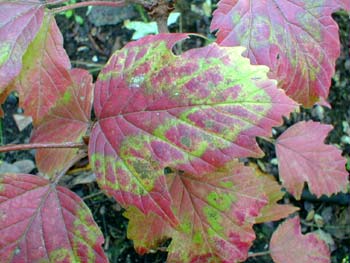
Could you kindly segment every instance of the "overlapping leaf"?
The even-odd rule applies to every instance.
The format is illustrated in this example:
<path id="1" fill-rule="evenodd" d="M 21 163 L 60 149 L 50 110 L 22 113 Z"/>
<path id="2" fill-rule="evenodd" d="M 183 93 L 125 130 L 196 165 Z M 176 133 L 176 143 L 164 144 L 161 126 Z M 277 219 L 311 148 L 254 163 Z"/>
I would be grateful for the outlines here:
<path id="1" fill-rule="evenodd" d="M 87 71 L 79 69 L 73 69 L 70 73 L 73 83 L 58 100 L 55 105 L 45 117 L 40 125 L 34 131 L 31 141 L 34 142 L 46 143 L 77 142 L 81 141 L 86 132 L 89 127 L 93 92 L 92 77 Z M 52 176 L 66 167 L 74 158 L 79 150 L 75 149 L 39 149 L 36 153 L 36 161 L 39 171 L 47 175 Z"/>
<path id="2" fill-rule="evenodd" d="M 274 221 L 282 219 L 299 210 L 299 208 L 286 204 L 278 204 L 277 202 L 283 198 L 284 194 L 281 190 L 281 186 L 277 183 L 276 179 L 272 176 L 261 172 L 256 167 L 255 172 L 259 177 L 260 181 L 261 180 L 260 184 L 262 185 L 264 193 L 268 199 L 268 205 L 264 206 L 258 218 L 255 219 L 256 223 L 260 223 Z"/>
<path id="3" fill-rule="evenodd" d="M 326 195 L 330 195 L 341 191 L 345 191 L 348 183 L 348 174 L 345 168 L 346 159 L 341 156 L 341 151 L 334 146 L 323 143 L 330 130 L 334 128 L 330 125 L 326 125 L 311 121 L 306 122 L 300 122 L 287 129 L 276 141 L 276 152 L 279 164 L 279 170 L 280 178 L 284 187 L 298 199 L 300 198 L 304 184 L 306 181 L 311 192 L 317 196 Z"/>
<path id="4" fill-rule="evenodd" d="M 253 64 L 267 65 L 271 70 L 269 76 L 278 80 L 281 88 L 285 89 L 287 94 L 297 101 L 306 106 L 311 106 L 321 98 L 327 98 L 331 82 L 331 78 L 334 73 L 335 61 L 339 57 L 340 49 L 338 31 L 338 27 L 330 14 L 340 8 L 350 9 L 349 0 L 336 1 L 332 0 L 281 0 L 277 1 L 273 0 L 254 1 L 240 0 L 236 1 L 230 0 L 221 0 L 218 5 L 218 9 L 215 11 L 210 30 L 219 30 L 217 34 L 217 42 L 224 46 L 243 46 L 248 47 L 245 55 L 249 57 Z"/>
<path id="5" fill-rule="evenodd" d="M 177 222 L 170 210 L 171 199 L 165 185 L 164 167 L 169 166 L 198 176 L 213 170 L 235 157 L 251 156 L 260 157 L 262 153 L 256 143 L 255 136 L 270 136 L 271 127 L 280 124 L 282 115 L 288 115 L 297 105 L 275 86 L 275 82 L 266 78 L 267 67 L 249 65 L 249 60 L 241 56 L 242 48 L 224 48 L 215 44 L 202 48 L 188 51 L 180 56 L 174 56 L 170 48 L 178 41 L 187 36 L 182 34 L 161 35 L 143 38 L 144 39 L 129 44 L 122 50 L 115 53 L 101 73 L 96 84 L 94 105 L 98 121 L 92 130 L 89 149 L 90 159 L 96 173 L 100 187 L 124 205 L 133 204 L 146 213 L 152 211 L 175 223 Z"/>
<path id="6" fill-rule="evenodd" d="M 23 263 L 42 262 L 108 262 L 101 246 L 103 242 L 103 237 L 101 232 L 93 220 L 92 216 L 88 208 L 77 195 L 65 188 L 56 186 L 45 179 L 36 176 L 23 174 L 9 174 L 0 176 L 0 254 L 1 262 L 19 262 Z"/>
<path id="7" fill-rule="evenodd" d="M 32 1 L 20 1 L 16 2 L 12 1 L 1 1 L 0 4 L 0 92 L 1 94 L 6 87 L 20 72 L 22 65 L 22 57 L 28 46 L 34 38 L 38 31 L 42 23 L 44 13 L 44 9 L 38 0 L 34 0 Z"/>
<path id="8" fill-rule="evenodd" d="M 16 87 L 19 92 L 20 104 L 24 109 L 26 115 L 32 116 L 34 125 L 38 126 L 42 120 L 48 113 L 51 108 L 55 105 L 57 100 L 64 94 L 69 86 L 74 84 L 69 73 L 70 65 L 69 59 L 63 47 L 63 39 L 61 34 L 52 15 L 46 14 L 41 28 L 33 42 L 32 42 L 23 58 L 23 68 L 16 82 Z"/>
<path id="9" fill-rule="evenodd" d="M 296 263 L 294 262 L 303 263 L 330 263 L 330 252 L 328 247 L 326 243 L 319 238 L 316 234 L 310 233 L 306 235 L 302 235 L 301 230 L 299 217 L 295 217 L 282 223 L 274 233 L 271 239 L 270 243 L 270 247 L 271 255 L 275 263 Z"/>
<path id="10" fill-rule="evenodd" d="M 267 202 L 263 192 L 260 178 L 255 175 L 254 169 L 245 166 L 237 162 L 233 163 L 215 172 L 199 177 L 180 172 L 168 174 L 168 185 L 173 204 L 173 210 L 181 223 L 175 230 L 165 221 L 157 215 L 151 214 L 147 216 L 135 208 L 129 208 L 125 214 L 129 218 L 128 237 L 133 239 L 136 250 L 140 253 L 144 253 L 152 249 L 157 249 L 162 242 L 168 238 L 173 238 L 168 249 L 169 253 L 167 262 L 187 263 L 192 262 L 237 262 L 245 260 L 249 249 L 255 236 L 252 226 L 261 209 Z"/>

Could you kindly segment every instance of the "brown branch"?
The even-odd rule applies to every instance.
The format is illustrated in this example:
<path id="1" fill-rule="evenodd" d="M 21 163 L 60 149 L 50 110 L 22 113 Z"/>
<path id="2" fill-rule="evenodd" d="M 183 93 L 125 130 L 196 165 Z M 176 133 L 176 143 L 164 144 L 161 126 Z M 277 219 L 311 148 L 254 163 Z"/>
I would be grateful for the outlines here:
<path id="1" fill-rule="evenodd" d="M 167 24 L 167 20 L 169 15 L 174 9 L 174 5 L 171 1 L 165 0 L 127 0 L 127 2 L 132 3 L 136 3 L 141 5 L 147 10 L 149 15 L 152 19 L 156 21 L 158 28 L 159 33 L 169 33 Z"/>
<path id="2" fill-rule="evenodd" d="M 28 150 L 32 149 L 49 148 L 86 148 L 86 144 L 82 142 L 65 142 L 63 143 L 39 143 L 19 144 L 14 144 L 10 145 L 0 146 L 0 152 L 7 152 L 11 151 Z"/>
<path id="3" fill-rule="evenodd" d="M 78 8 L 82 7 L 95 6 L 104 6 L 117 7 L 121 7 L 126 5 L 126 2 L 122 0 L 120 1 L 113 2 L 109 1 L 91 1 L 81 2 L 74 4 L 69 5 L 51 9 L 51 11 L 54 15 L 55 14 L 69 10 Z"/>

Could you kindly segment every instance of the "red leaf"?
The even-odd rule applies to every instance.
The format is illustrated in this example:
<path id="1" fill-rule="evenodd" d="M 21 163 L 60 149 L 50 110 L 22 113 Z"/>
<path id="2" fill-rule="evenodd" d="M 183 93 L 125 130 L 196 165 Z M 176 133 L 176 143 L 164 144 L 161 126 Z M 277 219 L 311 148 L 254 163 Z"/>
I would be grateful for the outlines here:
<path id="1" fill-rule="evenodd" d="M 224 46 L 234 46 L 238 45 L 247 47 L 246 56 L 250 58 L 253 64 L 267 65 L 271 70 L 269 76 L 279 81 L 279 86 L 285 90 L 288 95 L 305 106 L 311 106 L 321 98 L 327 98 L 332 76 L 334 74 L 335 62 L 340 53 L 338 27 L 330 14 L 340 8 L 350 9 L 349 0 L 321 0 L 292 0 L 281 0 L 277 1 L 271 0 L 256 1 L 236 0 L 221 0 L 218 5 L 218 9 L 215 11 L 210 30 L 219 30 L 217 34 L 217 42 Z"/>
<path id="2" fill-rule="evenodd" d="M 330 263 L 330 252 L 328 247 L 324 241 L 323 241 L 315 234 L 310 233 L 306 235 L 302 235 L 301 232 L 300 221 L 299 217 L 295 217 L 288 220 L 281 224 L 272 236 L 270 243 L 270 247 L 271 255 L 275 263 L 296 263 L 294 262 L 303 263 Z"/>
<path id="3" fill-rule="evenodd" d="M 0 1 L 0 93 L 2 93 L 4 88 L 19 74 L 22 67 L 22 57 L 31 41 L 33 40 L 39 29 L 43 20 L 44 10 L 39 1 L 34 0 L 32 1 L 20 1 L 22 2 L 4 1 Z"/>
<path id="4" fill-rule="evenodd" d="M 123 205 L 135 205 L 145 213 L 152 211 L 171 221 L 176 222 L 170 208 L 171 201 L 165 185 L 164 167 L 168 166 L 194 174 L 199 175 L 212 171 L 236 157 L 252 156 L 259 157 L 262 153 L 255 140 L 256 136 L 270 136 L 271 128 L 281 123 L 282 115 L 288 115 L 297 105 L 276 87 L 275 82 L 266 78 L 267 67 L 249 65 L 249 60 L 241 56 L 242 48 L 224 48 L 215 44 L 202 48 L 188 51 L 180 56 L 174 56 L 170 50 L 174 43 L 186 37 L 184 34 L 160 34 L 131 43 L 113 55 L 100 75 L 96 84 L 94 105 L 98 121 L 92 130 L 89 149 L 91 163 L 97 175 L 97 179 L 101 188 L 114 197 Z"/>
<path id="5" fill-rule="evenodd" d="M 310 191 L 319 197 L 323 194 L 330 195 L 341 191 L 345 191 L 348 183 L 348 174 L 345 169 L 346 159 L 341 156 L 341 151 L 334 146 L 323 143 L 329 131 L 334 128 L 330 125 L 326 125 L 315 122 L 310 121 L 306 122 L 300 122 L 287 129 L 276 141 L 276 152 L 279 163 L 279 169 L 281 181 L 288 191 L 294 195 L 298 200 L 300 198 L 305 181 L 308 183 Z"/>
<path id="6" fill-rule="evenodd" d="M 0 254 L 1 262 L 19 262 L 23 263 L 42 262 L 108 262 L 101 246 L 104 240 L 101 232 L 93 220 L 93 218 L 88 208 L 77 195 L 65 188 L 52 184 L 47 180 L 36 176 L 23 174 L 8 174 L 0 176 Z"/>
<path id="7" fill-rule="evenodd" d="M 173 204 L 173 209 L 181 222 L 175 230 L 164 220 L 153 214 L 146 216 L 141 213 L 135 208 L 129 208 L 124 215 L 129 218 L 128 237 L 133 239 L 135 247 L 138 252 L 145 253 L 151 249 L 157 249 L 161 242 L 168 238 L 172 238 L 168 251 L 168 262 L 188 263 L 193 262 L 237 262 L 244 261 L 255 236 L 252 226 L 261 209 L 266 203 L 260 180 L 255 174 L 254 169 L 245 166 L 237 162 L 232 162 L 230 165 L 215 172 L 199 177 L 180 172 L 168 175 L 168 185 Z"/>
<path id="8" fill-rule="evenodd" d="M 23 59 L 23 69 L 18 77 L 17 88 L 19 92 L 19 96 L 21 105 L 25 110 L 25 114 L 33 117 L 33 125 L 38 126 L 42 120 L 56 102 L 65 92 L 68 86 L 73 85 L 73 81 L 70 76 L 69 72 L 70 66 L 69 58 L 66 53 L 63 47 L 63 39 L 61 34 L 52 15 L 46 14 L 43 24 L 35 39 L 29 47 Z"/>
<path id="9" fill-rule="evenodd" d="M 64 94 L 57 100 L 55 105 L 45 117 L 40 125 L 34 131 L 31 141 L 38 143 L 47 143 L 76 142 L 80 142 L 87 131 L 90 124 L 90 118 L 92 103 L 93 88 L 92 77 L 87 71 L 79 69 L 75 69 L 71 71 L 71 76 L 73 80 L 73 85 L 69 86 Z M 61 171 L 66 167 L 77 154 L 78 149 L 39 149 L 36 153 L 36 161 L 39 171 L 47 175 L 52 176 Z"/>

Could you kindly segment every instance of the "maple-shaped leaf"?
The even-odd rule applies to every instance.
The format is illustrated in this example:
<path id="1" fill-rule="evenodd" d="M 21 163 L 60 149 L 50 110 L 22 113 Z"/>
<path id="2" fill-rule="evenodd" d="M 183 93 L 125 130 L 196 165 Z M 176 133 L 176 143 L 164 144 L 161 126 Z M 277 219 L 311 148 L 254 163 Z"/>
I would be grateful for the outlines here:
<path id="1" fill-rule="evenodd" d="M 273 176 L 261 172 L 256 166 L 255 171 L 261 181 L 260 184 L 262 185 L 264 193 L 268 199 L 268 204 L 263 207 L 260 215 L 255 219 L 256 223 L 260 223 L 274 221 L 282 219 L 287 217 L 291 214 L 299 210 L 299 208 L 292 206 L 294 205 L 282 204 L 276 203 L 283 198 L 284 194 L 281 190 L 281 187 Z"/>
<path id="2" fill-rule="evenodd" d="M 63 47 L 63 38 L 57 26 L 54 17 L 48 13 L 45 16 L 43 23 L 36 37 L 28 48 L 23 58 L 23 68 L 17 79 L 16 87 L 19 92 L 19 98 L 21 107 L 23 107 L 26 115 L 30 115 L 33 119 L 34 126 L 38 126 L 44 117 L 55 104 L 58 99 L 64 94 L 68 86 L 73 85 L 73 81 L 69 73 L 70 67 L 70 61 Z"/>
<path id="3" fill-rule="evenodd" d="M 303 263 L 330 263 L 330 252 L 328 247 L 326 243 L 322 240 L 314 233 L 309 233 L 302 236 L 299 217 L 295 217 L 282 223 L 273 234 L 270 243 L 270 249 L 272 258 L 275 263 L 296 263 L 294 262 Z"/>
<path id="4" fill-rule="evenodd" d="M 49 143 L 80 142 L 89 128 L 92 103 L 93 88 L 92 77 L 87 71 L 79 69 L 75 69 L 70 72 L 73 81 L 72 85 L 68 87 L 64 94 L 57 100 L 55 105 L 44 118 L 42 122 L 38 127 L 34 129 L 34 134 L 32 135 L 31 142 L 39 143 Z M 78 151 L 77 149 L 38 149 L 36 152 L 36 161 L 39 171 L 47 175 L 52 176 L 61 171 L 74 159 Z"/>
<path id="5" fill-rule="evenodd" d="M 255 237 L 252 227 L 263 206 L 267 203 L 260 181 L 253 169 L 235 161 L 216 171 L 200 177 L 182 172 L 181 171 L 168 174 L 168 185 L 173 204 L 173 210 L 180 222 L 176 229 L 172 228 L 165 220 L 154 214 L 145 215 L 133 207 L 128 209 L 125 215 L 129 219 L 128 232 L 128 237 L 133 239 L 136 250 L 140 253 L 144 253 L 152 249 L 157 249 L 161 242 L 168 238 L 172 239 L 168 251 L 168 262 L 188 263 L 193 262 L 237 262 L 245 260 L 249 249 Z"/>
<path id="6" fill-rule="evenodd" d="M 22 1 L 18 2 L 10 1 L 1 1 L 0 4 L 0 92 L 1 94 L 6 87 L 20 72 L 22 65 L 22 57 L 28 46 L 34 38 L 41 26 L 44 14 L 44 9 L 39 0 L 35 0 L 31 1 Z"/>
<path id="7" fill-rule="evenodd" d="M 348 182 L 348 174 L 345 168 L 346 160 L 341 154 L 341 151 L 334 146 L 323 144 L 328 132 L 334 128 L 330 125 L 326 125 L 311 121 L 306 122 L 302 121 L 288 128 L 276 141 L 276 152 L 279 164 L 279 174 L 283 185 L 296 199 L 300 199 L 304 183 L 307 181 L 310 191 L 318 197 L 322 195 L 329 195 L 346 190 Z"/>
<path id="8" fill-rule="evenodd" d="M 69 190 L 51 183 L 46 179 L 36 176 L 24 174 L 7 174 L 0 176 L 0 254 L 1 262 L 25 263 L 42 262 L 108 262 L 101 246 L 104 240 L 101 232 L 94 221 L 89 209 L 78 196 Z"/>
<path id="9" fill-rule="evenodd" d="M 123 49 L 115 53 L 100 74 L 96 83 L 94 106 L 98 120 L 91 133 L 89 149 L 90 161 L 97 175 L 97 180 L 101 188 L 114 197 L 123 205 L 134 205 L 146 213 L 152 211 L 176 223 L 170 208 L 171 200 L 166 188 L 163 170 L 167 166 L 198 175 L 210 172 L 236 157 L 253 156 L 261 156 L 262 152 L 255 141 L 256 136 L 270 136 L 271 128 L 281 122 L 282 115 L 288 115 L 297 105 L 281 91 L 275 87 L 275 81 L 267 79 L 266 74 L 268 70 L 265 66 L 252 66 L 247 58 L 241 56 L 242 48 L 221 47 L 216 44 L 188 51 L 177 57 L 171 51 L 172 46 L 178 41 L 185 38 L 186 34 L 161 34 L 156 36 L 150 36 L 129 44 Z"/>
<path id="10" fill-rule="evenodd" d="M 217 42 L 224 46 L 245 46 L 248 50 L 243 54 L 251 59 L 253 64 L 266 65 L 271 69 L 269 76 L 279 81 L 279 87 L 283 88 L 290 97 L 306 106 L 311 106 L 321 98 L 327 98 L 332 76 L 335 70 L 335 61 L 340 53 L 338 26 L 331 16 L 332 12 L 342 8 L 350 9 L 349 0 L 336 1 L 332 0 L 281 0 L 277 1 L 271 0 L 257 1 L 235 0 L 221 0 L 218 4 L 218 9 L 214 12 L 211 26 L 211 30 L 217 30 Z"/>

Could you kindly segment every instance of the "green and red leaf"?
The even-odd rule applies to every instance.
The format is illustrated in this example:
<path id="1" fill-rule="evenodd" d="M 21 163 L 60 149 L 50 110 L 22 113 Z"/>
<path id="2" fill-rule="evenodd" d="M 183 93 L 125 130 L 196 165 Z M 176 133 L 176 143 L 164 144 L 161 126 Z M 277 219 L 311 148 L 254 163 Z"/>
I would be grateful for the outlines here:
<path id="1" fill-rule="evenodd" d="M 348 173 L 345 168 L 346 160 L 341 154 L 341 151 L 334 146 L 323 144 L 328 133 L 334 128 L 330 125 L 326 125 L 311 121 L 306 122 L 304 121 L 296 124 L 287 129 L 276 141 L 276 152 L 279 164 L 279 174 L 283 185 L 290 193 L 294 195 L 296 199 L 300 199 L 304 183 L 307 182 L 310 190 L 313 194 L 319 197 L 324 194 L 328 196 L 342 191 L 345 192 L 348 184 Z"/>
<path id="2" fill-rule="evenodd" d="M 44 9 L 41 2 L 37 0 L 31 1 L 20 1 L 16 2 L 12 1 L 1 1 L 0 4 L 0 92 L 1 94 L 8 84 L 20 73 L 22 66 L 22 56 L 26 51 L 28 46 L 33 40 L 41 26 L 44 14 Z"/>
<path id="3" fill-rule="evenodd" d="M 94 106 L 98 120 L 91 133 L 89 150 L 90 160 L 101 188 L 114 197 L 123 205 L 135 205 L 145 213 L 152 211 L 175 223 L 176 221 L 170 209 L 171 199 L 167 190 L 163 169 L 168 166 L 199 176 L 214 170 L 236 157 L 244 157 L 249 156 L 258 157 L 263 154 L 256 142 L 256 136 L 270 136 L 272 127 L 281 123 L 283 115 L 288 115 L 297 105 L 275 86 L 275 82 L 265 77 L 268 70 L 265 66 L 252 66 L 248 59 L 241 57 L 242 48 L 221 47 L 216 44 L 188 51 L 177 57 L 171 51 L 172 45 L 185 38 L 185 34 L 162 34 L 155 36 L 147 37 L 129 44 L 123 49 L 115 53 L 101 73 L 96 84 Z"/>
<path id="4" fill-rule="evenodd" d="M 327 99 L 332 75 L 334 74 L 335 62 L 340 53 L 338 26 L 331 16 L 332 12 L 342 8 L 350 10 L 349 0 L 336 1 L 332 0 L 281 0 L 277 1 L 271 0 L 256 1 L 236 0 L 221 0 L 218 5 L 218 9 L 215 11 L 210 30 L 218 30 L 217 37 L 217 42 L 224 46 L 245 46 L 248 50 L 243 54 L 251 59 L 253 64 L 266 65 L 271 69 L 269 76 L 279 81 L 279 87 L 283 88 L 289 96 L 306 106 L 311 106 L 320 99 Z"/>
<path id="5" fill-rule="evenodd" d="M 94 221 L 90 211 L 80 198 L 68 189 L 51 184 L 48 180 L 36 176 L 23 174 L 7 174 L 0 176 L 0 254 L 1 262 L 7 263 L 12 262 L 30 263 L 35 262 L 108 262 L 101 246 L 104 240 L 101 232 Z"/>
<path id="6" fill-rule="evenodd" d="M 287 217 L 291 214 L 299 210 L 300 209 L 292 205 L 286 204 L 278 204 L 277 202 L 283 198 L 284 194 L 281 190 L 281 187 L 273 176 L 266 174 L 262 173 L 257 167 L 255 171 L 261 181 L 260 184 L 262 185 L 264 193 L 268 199 L 268 204 L 263 207 L 260 214 L 258 218 L 255 219 L 256 223 L 261 223 L 279 220 Z"/>
<path id="7" fill-rule="evenodd" d="M 173 204 L 172 208 L 180 222 L 176 229 L 172 228 L 165 220 L 154 214 L 145 215 L 133 207 L 128 209 L 125 215 L 129 220 L 128 237 L 133 239 L 136 250 L 141 254 L 147 252 L 151 249 L 157 249 L 162 242 L 168 238 L 172 239 L 168 251 L 168 262 L 188 263 L 193 262 L 239 262 L 245 260 L 249 249 L 255 237 L 252 227 L 263 206 L 267 203 L 260 180 L 253 169 L 237 162 L 233 162 L 228 165 L 212 173 L 199 176 L 184 173 L 180 171 L 168 174 L 168 185 Z"/>
<path id="8" fill-rule="evenodd" d="M 299 217 L 295 217 L 288 220 L 281 224 L 272 236 L 270 243 L 270 249 L 272 258 L 275 263 L 296 263 L 294 262 L 303 263 L 330 263 L 330 252 L 328 247 L 326 243 L 313 233 L 302 235 L 301 230 Z"/>
<path id="9" fill-rule="evenodd" d="M 55 105 L 51 108 L 49 112 L 44 118 L 41 124 L 35 129 L 30 142 L 41 143 L 52 143 L 75 142 L 80 142 L 90 126 L 90 119 L 92 104 L 93 88 L 92 77 L 87 71 L 79 69 L 73 69 L 70 73 L 73 83 L 68 87 L 63 95 L 57 100 Z M 38 149 L 36 152 L 36 161 L 39 171 L 51 177 L 63 170 L 75 157 L 80 149 Z"/>
<path id="10" fill-rule="evenodd" d="M 57 26 L 54 17 L 47 12 L 40 30 L 34 40 L 28 48 L 23 58 L 23 68 L 16 82 L 16 88 L 19 93 L 20 104 L 24 109 L 26 115 L 30 115 L 33 119 L 34 126 L 38 126 L 51 109 L 66 91 L 69 86 L 74 84 L 69 72 L 71 67 L 69 58 L 63 47 L 63 38 Z"/>

